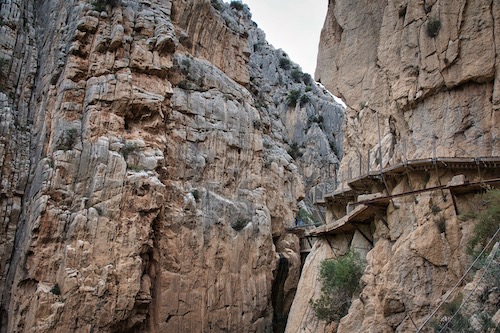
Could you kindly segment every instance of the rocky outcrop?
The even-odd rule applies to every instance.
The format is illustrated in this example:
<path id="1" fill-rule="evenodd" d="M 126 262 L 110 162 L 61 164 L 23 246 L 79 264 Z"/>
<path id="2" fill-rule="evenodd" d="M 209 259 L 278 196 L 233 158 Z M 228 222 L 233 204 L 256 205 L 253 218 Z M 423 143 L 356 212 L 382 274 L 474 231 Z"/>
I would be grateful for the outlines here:
<path id="1" fill-rule="evenodd" d="M 2 70 L 1 104 L 2 232 L 1 273 L 2 301 L 2 332 L 76 332 L 216 332 L 271 332 L 288 313 L 300 272 L 299 238 L 285 231 L 293 223 L 299 201 L 310 187 L 325 179 L 325 165 L 339 163 L 334 148 L 342 138 L 338 131 L 344 113 L 329 94 L 313 82 L 280 50 L 274 50 L 265 40 L 264 34 L 251 22 L 248 8 L 238 9 L 218 1 L 95 1 L 11 1 L 2 3 L 1 42 Z M 296 89 L 304 99 L 292 102 L 287 97 Z"/>
<path id="2" fill-rule="evenodd" d="M 496 1 L 352 1 L 334 0 L 329 2 L 328 14 L 322 31 L 316 76 L 329 90 L 343 98 L 348 106 L 344 126 L 344 156 L 338 171 L 338 191 L 349 191 L 346 182 L 380 168 L 419 158 L 496 156 L 500 155 L 499 131 L 498 66 L 498 35 L 500 8 Z M 390 200 L 387 207 L 372 220 L 374 247 L 366 256 L 367 267 L 361 282 L 364 291 L 354 299 L 348 315 L 340 321 L 337 332 L 412 332 L 427 318 L 462 275 L 470 262 L 463 250 L 471 235 L 472 222 L 462 220 L 456 215 L 463 211 L 472 194 L 461 196 L 451 203 L 449 194 L 430 191 Z M 381 195 L 398 194 L 448 183 L 457 173 L 456 169 L 408 173 L 399 177 L 385 178 L 377 190 Z M 304 301 L 301 313 L 292 311 L 291 316 L 299 316 L 298 322 L 307 322 Z M 479 180 L 483 175 L 471 171 L 466 177 L 468 181 Z M 302 290 L 300 281 L 296 300 L 312 293 L 308 290 Z M 312 320 L 302 331 L 314 330 L 316 323 Z M 287 327 L 287 332 L 298 332 L 296 327 Z M 367 185 L 366 191 L 370 193 L 375 189 Z M 432 331 L 430 324 L 423 331 Z"/>

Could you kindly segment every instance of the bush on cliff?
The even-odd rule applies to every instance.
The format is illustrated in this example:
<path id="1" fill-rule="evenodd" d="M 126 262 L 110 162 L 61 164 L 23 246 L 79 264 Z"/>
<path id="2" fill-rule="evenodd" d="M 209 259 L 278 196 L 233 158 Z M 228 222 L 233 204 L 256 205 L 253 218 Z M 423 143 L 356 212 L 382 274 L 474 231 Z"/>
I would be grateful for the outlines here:
<path id="1" fill-rule="evenodd" d="M 291 77 L 297 82 L 301 82 L 303 78 L 304 74 L 303 72 L 297 69 L 293 69 L 291 73 Z"/>
<path id="2" fill-rule="evenodd" d="M 431 17 L 428 22 L 427 25 L 427 33 L 429 37 L 433 38 L 437 36 L 441 27 L 441 21 L 437 18 Z"/>
<path id="3" fill-rule="evenodd" d="M 286 99 L 286 102 L 289 107 L 295 107 L 297 103 L 300 99 L 302 94 L 300 90 L 291 90 L 288 95 Z"/>
<path id="4" fill-rule="evenodd" d="M 77 142 L 78 134 L 78 130 L 74 128 L 70 128 L 72 129 L 65 130 L 61 136 L 60 137 L 58 143 L 56 147 L 57 150 L 63 150 L 65 151 L 73 149 Z"/>
<path id="5" fill-rule="evenodd" d="M 7 59 L 1 58 L 0 59 L 0 78 L 2 81 L 6 80 L 7 76 L 7 72 L 9 64 L 9 62 Z"/>
<path id="6" fill-rule="evenodd" d="M 353 294 L 360 291 L 359 281 L 363 273 L 364 267 L 362 260 L 357 253 L 351 250 L 343 256 L 333 259 L 328 259 L 321 262 L 319 279 L 322 284 L 320 299 L 310 301 L 310 303 L 318 319 L 330 322 L 337 321 L 346 315 L 350 306 Z"/>
<path id="7" fill-rule="evenodd" d="M 302 156 L 302 154 L 300 150 L 300 147 L 297 142 L 292 142 L 290 145 L 288 150 L 287 151 L 288 154 L 295 160 L 300 157 Z"/>
<path id="8" fill-rule="evenodd" d="M 477 220 L 472 237 L 468 242 L 466 252 L 475 258 L 487 244 L 500 227 L 500 189 L 495 189 L 479 195 L 473 200 L 474 207 L 467 213 L 464 216 L 465 219 L 472 218 Z M 497 234 L 496 239 L 490 243 L 490 248 L 486 249 L 486 254 L 489 253 L 494 244 L 498 241 L 500 241 L 500 234 Z"/>
<path id="9" fill-rule="evenodd" d="M 279 61 L 279 65 L 282 69 L 287 70 L 289 70 L 291 66 L 291 64 L 290 60 L 284 57 L 281 57 Z"/>
<path id="10" fill-rule="evenodd" d="M 244 5 L 241 1 L 233 0 L 232 2 L 231 0 L 230 7 L 235 9 L 239 11 L 243 10 L 244 9 Z"/>
<path id="11" fill-rule="evenodd" d="M 111 6 L 111 9 L 119 4 L 119 0 L 97 0 L 93 2 L 93 9 L 96 11 L 103 12 L 101 11 L 106 11 L 107 4 Z"/>

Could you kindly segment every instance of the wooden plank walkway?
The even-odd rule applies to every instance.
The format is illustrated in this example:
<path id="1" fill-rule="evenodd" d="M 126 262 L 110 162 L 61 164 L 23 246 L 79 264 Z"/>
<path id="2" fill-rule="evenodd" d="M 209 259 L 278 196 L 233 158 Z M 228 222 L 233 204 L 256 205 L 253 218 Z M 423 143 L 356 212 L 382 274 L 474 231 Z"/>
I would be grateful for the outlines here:
<path id="1" fill-rule="evenodd" d="M 427 192 L 439 190 L 447 190 L 451 193 L 455 209 L 459 213 L 455 201 L 455 195 L 477 192 L 488 187 L 500 187 L 500 172 L 493 172 L 494 178 L 484 179 L 468 183 L 464 178 L 452 181 L 447 184 L 382 196 L 373 197 L 355 202 L 358 194 L 365 193 L 371 181 L 381 182 L 382 175 L 392 177 L 405 174 L 409 171 L 430 170 L 437 168 L 444 168 L 457 170 L 457 175 L 459 170 L 473 169 L 479 172 L 483 169 L 500 170 L 500 157 L 483 157 L 479 158 L 437 158 L 413 160 L 383 169 L 382 172 L 373 172 L 362 177 L 354 179 L 348 183 L 350 185 L 324 195 L 324 202 L 348 204 L 355 208 L 343 217 L 333 222 L 308 230 L 303 230 L 301 237 L 307 237 L 348 232 L 359 230 L 358 224 L 369 224 L 375 216 L 382 217 L 381 213 L 389 204 L 392 199 Z"/>
<path id="2" fill-rule="evenodd" d="M 411 160 L 387 167 L 381 170 L 375 170 L 347 181 L 347 185 L 345 185 L 342 179 L 339 184 L 335 184 L 337 188 L 333 186 L 320 185 L 315 191 L 315 204 L 325 204 L 328 202 L 346 203 L 354 200 L 356 195 L 364 193 L 374 185 L 378 185 L 383 184 L 384 177 L 392 177 L 401 176 L 409 172 L 424 170 L 445 169 L 456 170 L 477 170 L 479 174 L 483 170 L 487 169 L 491 170 L 500 169 L 500 156 L 492 156 L 488 157 L 443 157 Z"/>

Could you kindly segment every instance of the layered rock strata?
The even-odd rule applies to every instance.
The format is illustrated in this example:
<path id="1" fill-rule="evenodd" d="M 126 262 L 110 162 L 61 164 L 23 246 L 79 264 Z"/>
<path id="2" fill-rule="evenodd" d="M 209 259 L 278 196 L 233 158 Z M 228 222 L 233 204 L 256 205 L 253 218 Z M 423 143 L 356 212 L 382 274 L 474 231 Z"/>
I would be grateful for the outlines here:
<path id="1" fill-rule="evenodd" d="M 299 238 L 285 231 L 293 223 L 298 203 L 310 186 L 324 180 L 324 166 L 339 163 L 332 148 L 340 142 L 339 128 L 344 113 L 329 94 L 300 73 L 282 50 L 274 50 L 250 18 L 248 8 L 238 9 L 218 1 L 95 1 L 12 1 L 1 3 L 1 45 L 2 69 L 1 105 L 2 238 L 0 285 L 2 289 L 2 332 L 219 332 L 270 332 L 284 325 L 300 272 Z M 303 103 L 287 101 L 290 89 L 308 97 Z M 288 264 L 280 275 L 279 262 Z M 95 11 L 102 2 L 106 10 Z M 289 66 L 279 66 L 283 57 Z"/>

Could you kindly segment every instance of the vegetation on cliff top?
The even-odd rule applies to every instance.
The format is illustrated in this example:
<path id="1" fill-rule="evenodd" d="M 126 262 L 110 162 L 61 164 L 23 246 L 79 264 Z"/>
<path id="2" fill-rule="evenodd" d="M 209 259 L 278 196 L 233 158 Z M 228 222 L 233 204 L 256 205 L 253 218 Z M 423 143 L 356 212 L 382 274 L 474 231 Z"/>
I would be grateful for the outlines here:
<path id="1" fill-rule="evenodd" d="M 238 10 L 242 10 L 244 9 L 244 5 L 241 1 L 233 0 L 232 2 L 231 0 L 230 7 L 235 9 Z"/>
<path id="2" fill-rule="evenodd" d="M 112 6 L 111 7 L 111 8 L 115 7 L 119 4 L 119 0 L 97 0 L 92 3 L 93 5 L 93 9 L 100 12 L 105 11 L 106 11 L 108 5 Z"/>

